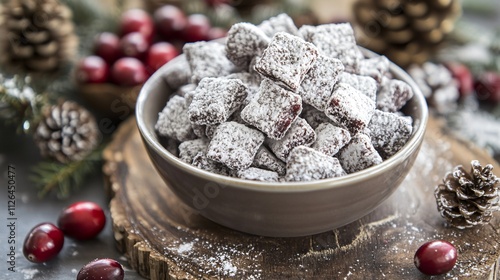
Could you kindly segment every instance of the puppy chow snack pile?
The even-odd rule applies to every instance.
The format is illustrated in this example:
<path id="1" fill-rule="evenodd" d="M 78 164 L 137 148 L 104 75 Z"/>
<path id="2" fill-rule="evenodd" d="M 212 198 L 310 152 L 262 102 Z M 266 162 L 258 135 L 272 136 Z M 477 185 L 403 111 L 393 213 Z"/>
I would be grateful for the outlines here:
<path id="1" fill-rule="evenodd" d="M 172 146 L 166 147 L 169 151 L 176 150 L 176 155 L 183 161 L 210 172 L 243 179 L 270 182 L 285 182 L 308 181 L 344 176 L 379 164 L 399 151 L 412 134 L 412 119 L 400 111 L 413 96 L 412 88 L 404 82 L 393 78 L 389 72 L 389 61 L 383 56 L 365 58 L 356 44 L 351 26 L 347 23 L 297 27 L 285 13 L 255 25 L 248 23 L 236 23 L 229 31 L 225 42 L 198 42 L 184 45 L 186 67 L 169 72 L 165 80 L 175 92 L 160 113 L 155 127 L 158 135 Z"/>

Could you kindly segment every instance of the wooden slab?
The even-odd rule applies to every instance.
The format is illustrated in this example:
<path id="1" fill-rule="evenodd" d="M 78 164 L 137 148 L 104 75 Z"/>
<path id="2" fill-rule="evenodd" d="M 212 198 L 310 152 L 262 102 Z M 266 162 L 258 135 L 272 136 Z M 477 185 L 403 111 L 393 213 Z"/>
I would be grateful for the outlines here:
<path id="1" fill-rule="evenodd" d="M 200 216 L 178 200 L 159 177 L 149 160 L 141 140 L 134 120 L 130 119 L 123 124 L 104 153 L 106 162 L 104 168 L 108 188 L 113 198 L 110 203 L 113 228 L 118 249 L 126 255 L 131 266 L 145 277 L 153 279 L 218 279 L 398 279 L 427 279 L 414 268 L 413 259 L 414 253 L 422 243 L 435 239 L 443 239 L 454 243 L 460 253 L 456 267 L 449 273 L 432 279 L 496 279 L 500 274 L 496 265 L 500 254 L 500 217 L 496 214 L 490 224 L 472 229 L 462 230 L 446 227 L 436 208 L 433 192 L 435 185 L 441 181 L 445 174 L 459 164 L 469 166 L 471 160 L 477 159 L 483 164 L 494 163 L 494 172 L 500 172 L 500 166 L 483 151 L 449 136 L 435 119 L 431 119 L 423 146 L 412 170 L 400 187 L 392 196 L 372 213 L 344 227 L 313 236 L 296 238 L 271 238 L 249 235 L 220 226 Z"/>

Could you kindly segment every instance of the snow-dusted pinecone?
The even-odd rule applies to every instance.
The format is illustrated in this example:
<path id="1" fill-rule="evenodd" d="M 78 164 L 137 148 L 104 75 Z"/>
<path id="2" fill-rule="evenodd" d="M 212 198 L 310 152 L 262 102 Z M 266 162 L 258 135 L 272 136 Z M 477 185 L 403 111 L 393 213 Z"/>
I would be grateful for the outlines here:
<path id="1" fill-rule="evenodd" d="M 462 229 L 471 227 L 489 222 L 494 212 L 500 209 L 499 191 L 500 185 L 500 179 L 495 176 L 492 172 L 493 167 L 490 163 L 483 168 L 477 159 L 471 162 L 471 171 L 467 172 L 462 166 L 455 167 L 454 171 L 447 174 L 443 180 L 443 183 L 438 185 L 435 191 L 435 196 L 437 203 L 438 210 L 450 225 Z"/>
<path id="2" fill-rule="evenodd" d="M 43 118 L 38 125 L 34 134 L 34 139 L 43 156 L 53 158 L 61 162 L 65 163 L 81 159 L 96 148 L 99 143 L 100 137 L 100 133 L 95 119 L 90 112 L 76 103 L 71 101 L 67 101 L 54 105 L 44 111 Z"/>

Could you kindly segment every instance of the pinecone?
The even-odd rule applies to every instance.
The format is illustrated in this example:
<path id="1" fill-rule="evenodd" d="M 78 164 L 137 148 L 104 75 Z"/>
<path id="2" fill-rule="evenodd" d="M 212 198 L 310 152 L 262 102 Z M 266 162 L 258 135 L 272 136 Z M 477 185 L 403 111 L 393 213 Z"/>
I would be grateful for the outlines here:
<path id="1" fill-rule="evenodd" d="M 43 117 L 37 127 L 34 135 L 34 139 L 43 156 L 53 158 L 63 163 L 79 160 L 95 149 L 99 142 L 100 134 L 97 124 L 91 113 L 76 103 L 71 101 L 65 101 L 46 109 L 43 114 Z"/>
<path id="2" fill-rule="evenodd" d="M 406 67 L 413 63 L 421 64 L 437 51 L 445 36 L 453 30 L 454 23 L 461 13 L 460 0 L 418 0 L 414 1 L 394 0 L 358 0 L 353 6 L 353 11 L 356 23 L 358 40 L 359 44 L 378 53 L 383 54 L 402 67 Z"/>
<path id="3" fill-rule="evenodd" d="M 457 107 L 457 103 L 460 97 L 460 93 L 458 89 L 458 83 L 453 77 L 450 71 L 443 65 L 430 62 L 426 62 L 421 66 L 414 64 L 409 67 L 408 72 L 413 78 L 424 95 L 429 105 L 439 114 L 447 114 L 455 111 Z"/>
<path id="4" fill-rule="evenodd" d="M 462 166 L 455 167 L 454 171 L 447 174 L 442 184 L 439 184 L 435 190 L 435 196 L 439 212 L 448 222 L 452 226 L 462 229 L 471 227 L 489 222 L 494 212 L 498 210 L 500 206 L 499 197 L 500 179 L 495 176 L 492 172 L 493 167 L 490 163 L 483 168 L 477 160 L 471 161 L 471 170 L 468 174 Z"/>
<path id="5" fill-rule="evenodd" d="M 71 10 L 56 0 L 8 0 L 0 9 L 0 44 L 0 64 L 12 73 L 53 74 L 59 70 L 69 61 L 75 57 L 78 44 L 78 38 L 74 32 Z"/>

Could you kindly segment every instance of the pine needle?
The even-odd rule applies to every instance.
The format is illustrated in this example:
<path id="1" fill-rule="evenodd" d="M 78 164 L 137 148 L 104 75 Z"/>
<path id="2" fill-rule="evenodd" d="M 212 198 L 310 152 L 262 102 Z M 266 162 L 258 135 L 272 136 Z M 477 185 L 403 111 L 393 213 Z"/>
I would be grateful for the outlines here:
<path id="1" fill-rule="evenodd" d="M 38 163 L 33 169 L 33 174 L 30 179 L 34 182 L 39 190 L 38 195 L 41 199 L 50 193 L 55 193 L 59 199 L 63 199 L 68 197 L 72 191 L 77 189 L 81 186 L 91 173 L 95 172 L 97 168 L 102 163 L 102 152 L 105 145 L 103 144 L 81 160 L 73 161 L 67 164 L 63 164 L 55 161 L 46 161 Z"/>

